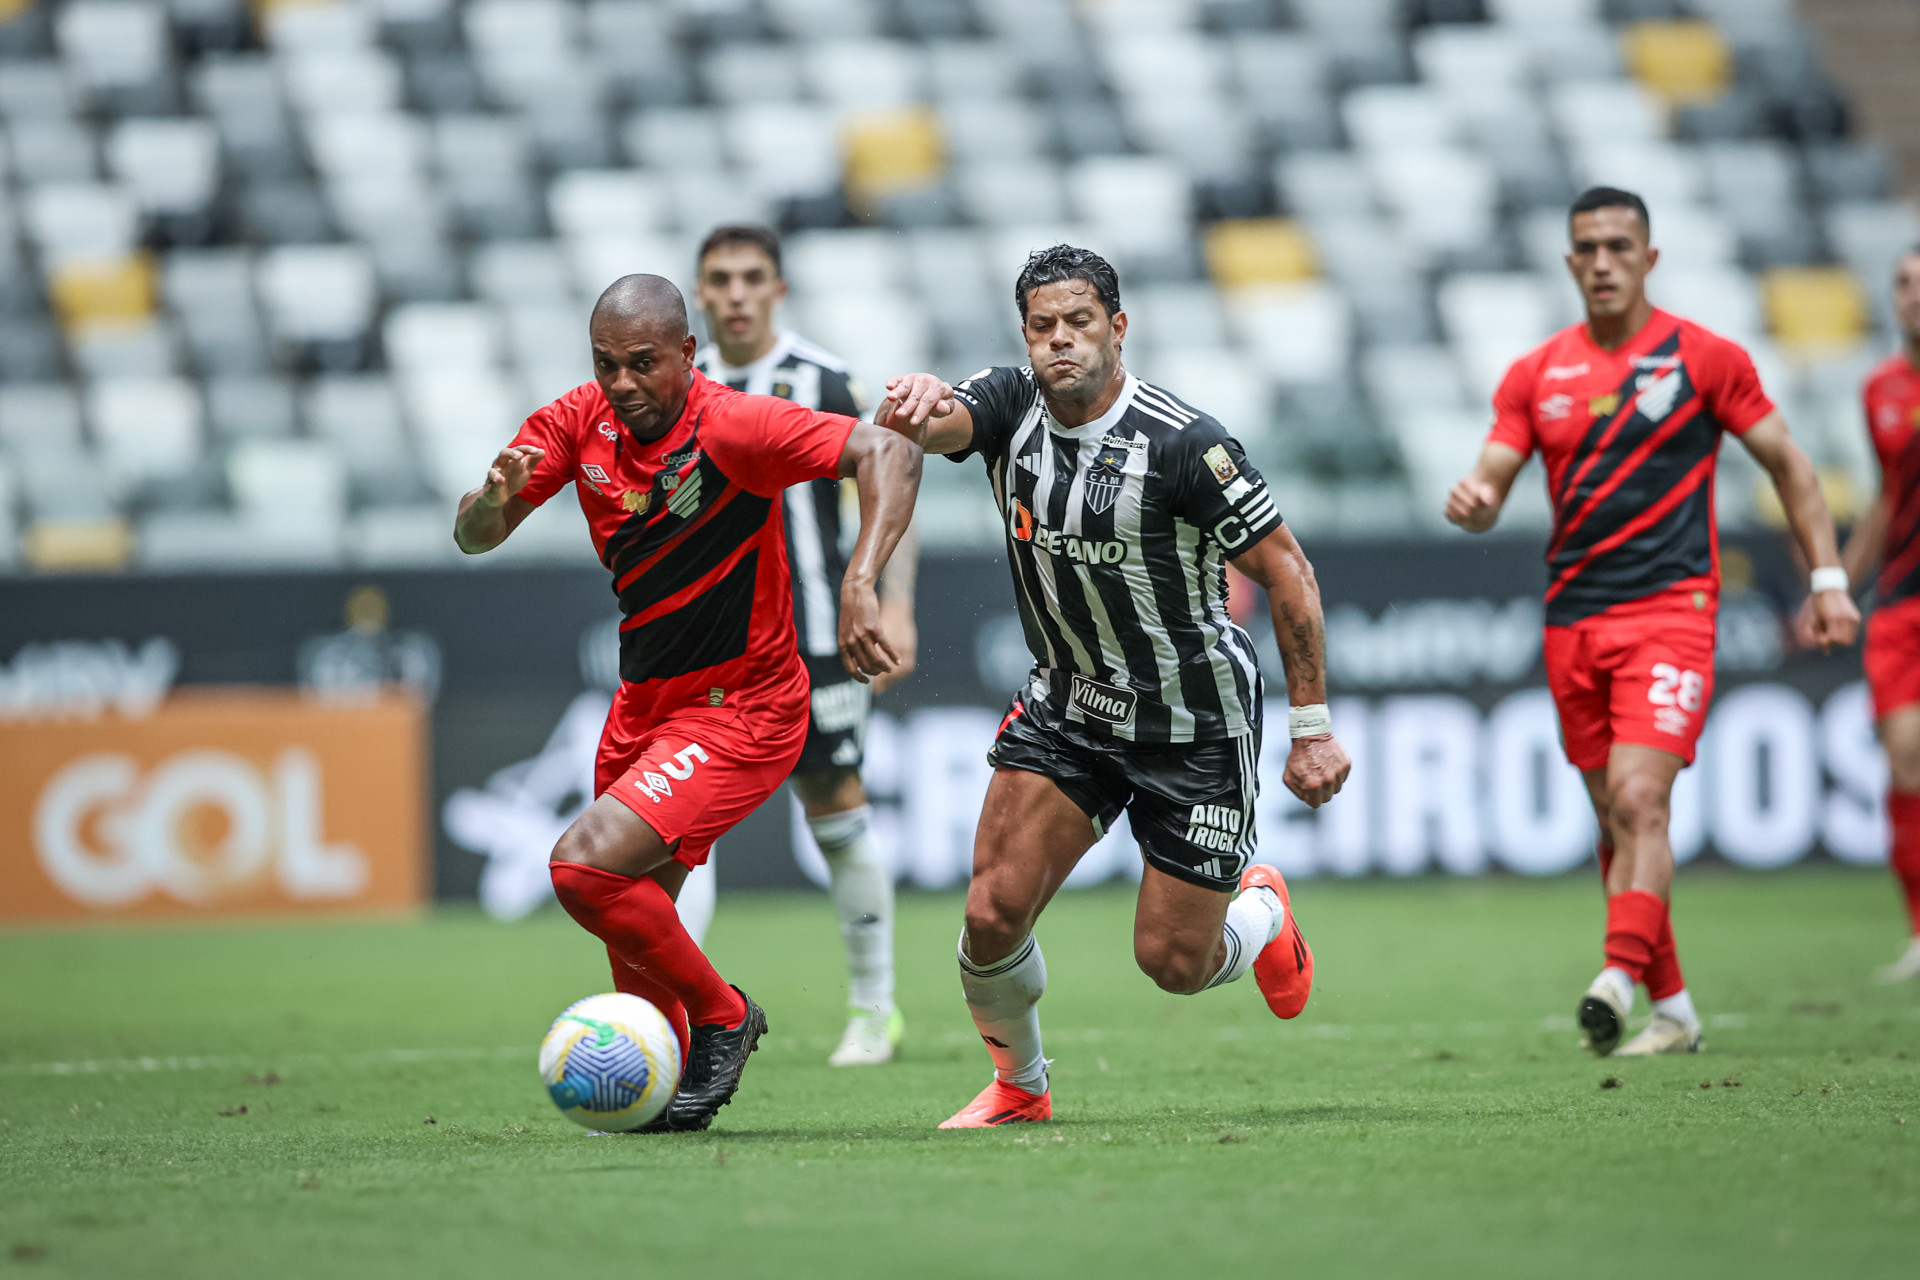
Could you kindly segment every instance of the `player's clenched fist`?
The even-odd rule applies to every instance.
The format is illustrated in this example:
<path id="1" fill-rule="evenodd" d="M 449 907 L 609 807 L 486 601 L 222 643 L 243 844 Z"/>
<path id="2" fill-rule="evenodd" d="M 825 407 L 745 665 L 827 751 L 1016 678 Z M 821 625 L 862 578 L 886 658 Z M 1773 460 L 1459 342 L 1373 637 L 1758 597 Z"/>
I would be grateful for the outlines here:
<path id="1" fill-rule="evenodd" d="M 1292 793 L 1311 808 L 1317 808 L 1340 791 L 1351 770 L 1351 762 L 1345 750 L 1331 734 L 1294 738 L 1283 778 L 1285 784 Z"/>
<path id="2" fill-rule="evenodd" d="M 892 672 L 899 663 L 899 655 L 885 634 L 877 594 L 872 586 L 857 582 L 850 573 L 843 586 L 839 630 L 839 645 L 844 667 L 859 683 L 871 683 L 875 678 Z"/>
<path id="3" fill-rule="evenodd" d="M 1795 637 L 1803 648 L 1817 648 L 1824 652 L 1853 644 L 1860 628 L 1861 617 L 1857 606 L 1848 593 L 1836 590 L 1814 592 L 1804 604 L 1795 621 Z"/>
<path id="4" fill-rule="evenodd" d="M 491 507 L 501 507 L 530 482 L 538 463 L 544 458 L 544 450 L 531 446 L 510 446 L 501 450 L 492 463 L 485 483 L 480 490 L 477 501 Z"/>
<path id="5" fill-rule="evenodd" d="M 1448 521 L 1471 532 L 1484 532 L 1492 527 L 1500 513 L 1501 496 L 1495 486 L 1475 476 L 1468 476 L 1456 483 L 1449 492 L 1444 514 Z"/>

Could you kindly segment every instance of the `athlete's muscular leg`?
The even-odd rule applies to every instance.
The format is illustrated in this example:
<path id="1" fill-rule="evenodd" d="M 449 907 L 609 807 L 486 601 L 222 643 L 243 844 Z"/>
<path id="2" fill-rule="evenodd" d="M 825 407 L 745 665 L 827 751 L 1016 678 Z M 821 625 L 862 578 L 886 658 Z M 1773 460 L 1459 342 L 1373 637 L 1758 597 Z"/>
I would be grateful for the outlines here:
<path id="1" fill-rule="evenodd" d="M 1892 790 L 1911 794 L 1920 792 L 1920 703 L 1897 708 L 1877 722 L 1876 731 L 1886 753 L 1889 767 L 1889 783 Z"/>
<path id="2" fill-rule="evenodd" d="M 966 902 L 964 939 L 967 957 L 974 965 L 987 966 L 1007 957 L 1030 933 L 1036 920 L 1077 862 L 1096 840 L 1093 824 L 1087 815 L 1047 777 L 1017 769 L 999 768 L 991 780 L 976 833 L 973 870 Z"/>
<path id="3" fill-rule="evenodd" d="M 853 810 L 867 803 L 859 772 L 853 769 L 833 769 L 816 774 L 796 775 L 790 781 L 808 819 L 816 819 Z"/>
<path id="4" fill-rule="evenodd" d="M 612 797 L 603 795 L 579 815 L 557 842 L 550 861 L 578 864 L 634 879 L 644 876 L 654 879 L 671 896 L 677 896 L 689 869 L 672 859 L 678 843 L 670 847 L 641 817 Z"/>
<path id="5" fill-rule="evenodd" d="M 1637 888 L 1665 900 L 1670 896 L 1674 865 L 1668 827 L 1672 785 L 1685 761 L 1673 753 L 1642 745 L 1617 743 L 1611 748 L 1606 768 L 1585 771 L 1584 778 L 1601 828 L 1610 838 L 1615 853 L 1606 888 L 1610 895 Z"/>
<path id="6" fill-rule="evenodd" d="M 1222 930 L 1233 895 L 1175 878 L 1152 865 L 1146 865 L 1137 901 L 1134 934 L 1134 952 L 1138 966 L 1165 991 L 1187 995 L 1204 989 L 1225 963 L 1227 950 Z"/>

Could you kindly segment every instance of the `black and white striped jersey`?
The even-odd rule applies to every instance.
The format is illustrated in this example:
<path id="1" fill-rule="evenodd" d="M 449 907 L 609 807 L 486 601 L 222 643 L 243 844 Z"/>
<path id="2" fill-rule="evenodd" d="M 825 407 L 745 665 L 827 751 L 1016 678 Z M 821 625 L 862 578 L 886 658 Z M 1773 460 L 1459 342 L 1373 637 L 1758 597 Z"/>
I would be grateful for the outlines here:
<path id="1" fill-rule="evenodd" d="M 799 650 L 805 658 L 837 655 L 838 604 L 847 561 L 841 545 L 840 481 L 827 477 L 790 488 L 784 494 L 784 520 Z M 747 393 L 779 396 L 812 409 L 858 417 L 865 412 L 864 398 L 841 360 L 794 334 L 782 330 L 771 351 L 745 367 L 727 366 L 714 344 L 698 352 L 695 363 L 707 377 Z"/>
<path id="2" fill-rule="evenodd" d="M 1063 427 L 1049 415 L 1031 368 L 997 367 L 981 371 L 954 388 L 973 416 L 974 440 L 954 461 L 978 452 L 984 460 L 1006 525 L 1008 553 L 1027 642 L 1036 661 L 1029 691 L 1095 732 L 1139 743 L 1176 743 L 1237 737 L 1257 730 L 1263 696 L 1252 639 L 1228 616 L 1225 560 L 1279 528 L 1282 521 L 1263 479 L 1218 421 L 1130 374 L 1115 404 L 1097 420 L 1077 428 Z"/>

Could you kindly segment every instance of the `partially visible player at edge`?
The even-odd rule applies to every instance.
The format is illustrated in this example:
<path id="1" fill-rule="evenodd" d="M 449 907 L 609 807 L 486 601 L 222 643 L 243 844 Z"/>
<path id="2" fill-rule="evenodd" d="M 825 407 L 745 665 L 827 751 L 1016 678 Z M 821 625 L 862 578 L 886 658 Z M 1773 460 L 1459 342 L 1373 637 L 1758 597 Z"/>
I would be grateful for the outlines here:
<path id="1" fill-rule="evenodd" d="M 1310 996 L 1313 964 L 1277 870 L 1250 864 L 1264 688 L 1250 638 L 1227 614 L 1227 561 L 1267 589 L 1292 704 L 1286 785 L 1315 808 L 1341 789 L 1350 764 L 1331 732 L 1324 691 L 1324 629 L 1315 577 L 1259 474 L 1219 422 L 1128 372 L 1120 356 L 1128 328 L 1114 269 L 1095 253 L 1061 245 L 1031 255 L 1014 288 L 1030 365 L 982 370 L 954 388 L 927 373 L 892 379 L 877 418 L 957 461 L 981 455 L 1006 524 L 1008 554 L 1024 629 L 1036 666 L 1009 708 L 987 758 L 995 769 L 981 811 L 958 959 L 965 999 L 995 1066 L 995 1080 L 941 1128 L 968 1128 L 1051 1118 L 1051 1096 L 1036 1007 L 1045 987 L 1045 965 L 1032 928 L 1082 854 L 1125 809 L 1146 861 L 1134 921 L 1136 963 L 1166 991 L 1190 994 L 1253 974 L 1274 1014 L 1296 1017 Z"/>
<path id="2" fill-rule="evenodd" d="M 1576 1007 L 1587 1045 L 1598 1055 L 1694 1052 L 1701 1047 L 1700 1020 L 1682 978 L 1669 912 L 1674 863 L 1668 829 L 1670 792 L 1679 770 L 1691 763 L 1711 695 L 1720 572 L 1711 480 L 1722 433 L 1733 433 L 1769 473 L 1813 576 L 1813 629 L 1821 646 L 1852 643 L 1860 617 L 1845 589 L 1832 522 L 1811 465 L 1762 389 L 1750 357 L 1736 344 L 1648 303 L 1644 279 L 1658 261 L 1645 204 L 1635 194 L 1605 187 L 1585 191 L 1570 207 L 1568 267 L 1584 298 L 1587 316 L 1513 363 L 1495 396 L 1495 423 L 1474 470 L 1451 489 L 1444 512 L 1450 521 L 1474 533 L 1492 529 L 1515 478 L 1531 452 L 1541 452 L 1556 520 L 1548 551 L 1544 660 L 1568 758 L 1582 772 L 1600 827 L 1599 861 L 1608 898 L 1603 968 Z M 1620 1046 L 1638 983 L 1646 984 L 1655 1011 L 1642 1033 Z"/>
<path id="3" fill-rule="evenodd" d="M 838 657 L 836 603 L 847 564 L 841 546 L 841 482 L 830 476 L 788 489 L 783 496 L 787 553 L 793 576 L 794 618 L 799 647 L 811 681 L 810 719 L 806 742 L 791 781 L 830 873 L 830 888 L 849 969 L 848 1022 L 829 1063 L 836 1066 L 874 1065 L 892 1060 L 904 1026 L 893 999 L 893 880 L 869 835 L 871 814 L 860 773 L 872 696 L 910 673 L 914 659 L 913 587 L 918 551 L 910 530 L 895 550 L 880 583 L 882 627 L 900 659 L 897 668 L 868 685 L 849 679 Z M 812 409 L 858 417 L 869 407 L 840 360 L 774 323 L 774 312 L 787 295 L 778 236 L 762 226 L 722 226 L 709 233 L 698 254 L 696 295 L 714 340 L 696 356 L 696 365 L 707 377 L 746 393 L 775 395 Z"/>
<path id="4" fill-rule="evenodd" d="M 629 275 L 611 285 L 594 307 L 589 327 L 596 379 L 534 413 L 495 460 L 483 486 L 462 498 L 454 536 L 464 551 L 478 553 L 499 545 L 534 508 L 572 481 L 601 559 L 611 571 L 622 614 L 619 685 L 596 761 L 596 798 L 560 838 L 550 864 L 557 897 L 573 917 L 607 945 L 616 989 L 652 1001 L 681 1034 L 685 1066 L 678 1092 L 652 1129 L 703 1130 L 731 1096 L 767 1022 L 759 1005 L 722 979 L 686 932 L 672 900 L 716 839 L 776 791 L 798 760 L 807 731 L 809 682 L 795 642 L 780 497 L 792 485 L 835 474 L 859 480 L 862 524 L 840 600 L 839 647 L 848 672 L 865 681 L 896 669 L 897 658 L 882 633 L 875 582 L 911 518 L 921 454 L 892 432 L 772 397 L 740 394 L 694 370 L 695 347 L 681 293 L 661 276 Z"/>
<path id="5" fill-rule="evenodd" d="M 1889 357 L 1870 372 L 1862 386 L 1866 421 L 1882 469 L 1883 489 L 1850 535 L 1842 559 L 1851 583 L 1865 585 L 1878 564 L 1874 611 L 1867 625 L 1864 660 L 1878 734 L 1889 764 L 1890 864 L 1904 891 L 1911 933 L 1909 944 L 1899 959 L 1879 972 L 1884 981 L 1900 981 L 1920 977 L 1920 244 L 1900 257 L 1894 276 L 1894 305 L 1904 339 L 1904 350 Z M 1810 600 L 1799 621 L 1803 640 L 1810 640 L 1814 619 Z"/>

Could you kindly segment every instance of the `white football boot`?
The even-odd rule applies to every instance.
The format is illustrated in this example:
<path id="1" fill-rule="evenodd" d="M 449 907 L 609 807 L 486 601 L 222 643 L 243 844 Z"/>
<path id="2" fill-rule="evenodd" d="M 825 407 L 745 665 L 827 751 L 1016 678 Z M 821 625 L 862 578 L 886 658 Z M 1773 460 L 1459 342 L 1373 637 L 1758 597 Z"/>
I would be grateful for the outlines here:
<path id="1" fill-rule="evenodd" d="M 1878 970 L 1876 975 L 1880 981 L 1886 983 L 1893 983 L 1911 980 L 1920 977 L 1920 935 L 1912 939 L 1904 953 L 1893 963 Z"/>
<path id="2" fill-rule="evenodd" d="M 1624 1034 L 1633 996 L 1633 989 L 1621 971 L 1610 968 L 1601 971 L 1577 1006 L 1576 1020 L 1583 1033 L 1582 1045 L 1601 1057 L 1609 1056 L 1619 1044 Z"/>
<path id="3" fill-rule="evenodd" d="M 897 1008 L 890 1007 L 885 1015 L 860 1006 L 850 1006 L 848 1023 L 839 1044 L 829 1058 L 829 1065 L 837 1067 L 879 1065 L 891 1061 L 903 1036 L 904 1020 Z"/>
<path id="4" fill-rule="evenodd" d="M 1627 1043 L 1614 1050 L 1613 1056 L 1648 1056 L 1699 1052 L 1704 1044 L 1700 1026 L 1692 1026 L 1656 1011 L 1646 1026 Z"/>

